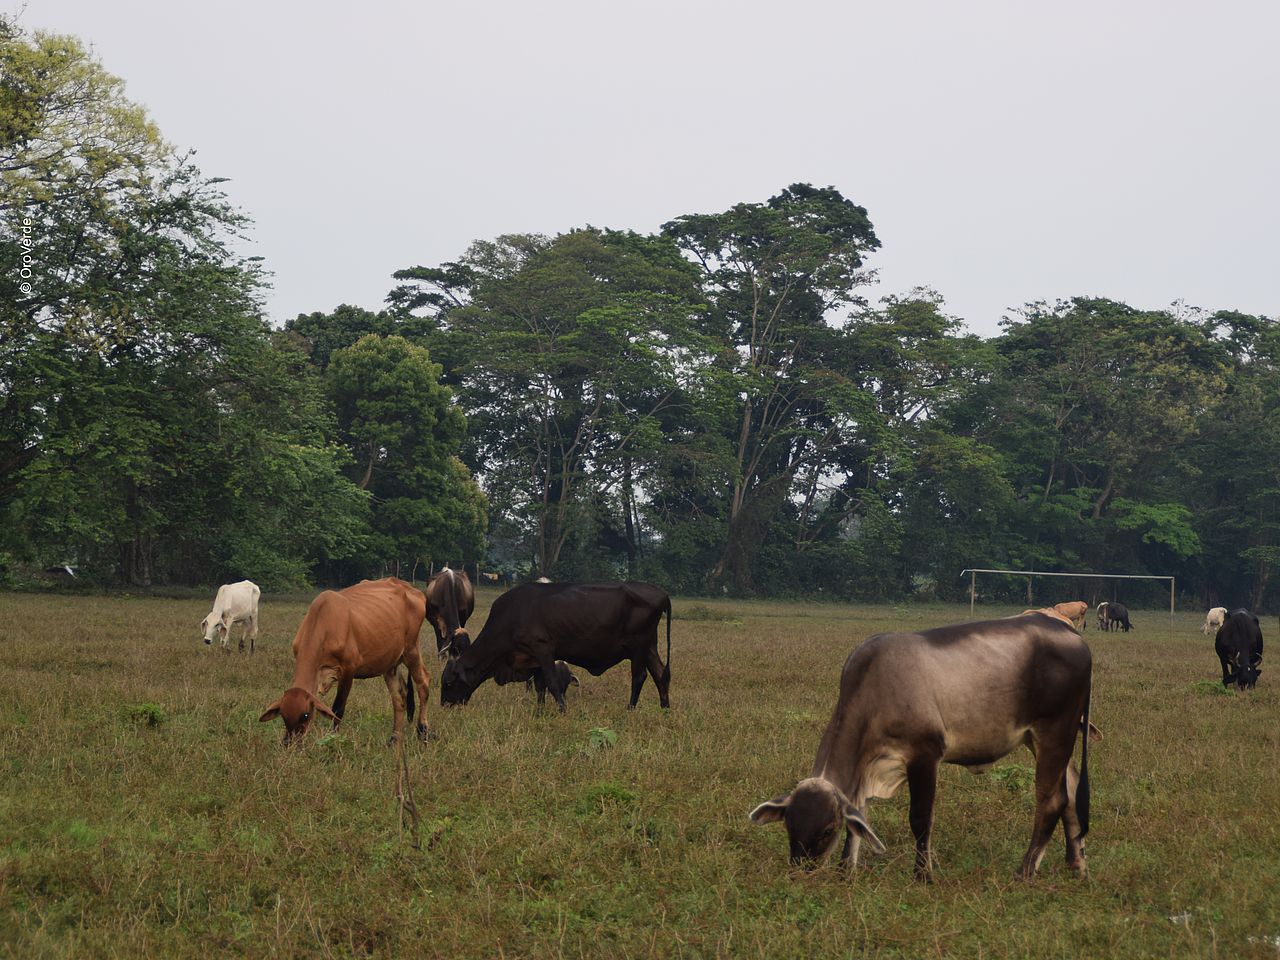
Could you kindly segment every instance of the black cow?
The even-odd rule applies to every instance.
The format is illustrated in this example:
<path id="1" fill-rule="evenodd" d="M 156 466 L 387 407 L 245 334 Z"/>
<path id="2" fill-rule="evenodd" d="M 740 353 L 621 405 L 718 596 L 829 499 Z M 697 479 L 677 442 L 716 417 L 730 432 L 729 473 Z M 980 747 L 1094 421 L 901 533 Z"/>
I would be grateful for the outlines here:
<path id="1" fill-rule="evenodd" d="M 1131 628 L 1128 608 L 1121 602 L 1110 602 L 1105 610 L 1108 623 L 1108 630 L 1122 629 L 1127 633 Z"/>
<path id="2" fill-rule="evenodd" d="M 491 676 L 499 684 L 531 679 L 537 670 L 563 713 L 565 707 L 563 679 L 554 662 L 558 659 L 580 667 L 597 676 L 624 660 L 630 660 L 632 676 L 630 707 L 635 707 L 647 672 L 657 685 L 661 706 L 669 708 L 671 603 L 667 592 L 652 584 L 629 581 L 602 583 L 528 583 L 513 588 L 495 599 L 483 629 L 464 654 L 448 662 L 441 676 L 441 702 L 445 705 L 466 703 L 476 688 Z M 665 612 L 667 619 L 667 665 L 658 654 L 658 627 Z"/>
<path id="3" fill-rule="evenodd" d="M 1229 687 L 1234 683 L 1238 690 L 1252 689 L 1257 683 L 1263 652 L 1263 641 L 1258 618 L 1244 608 L 1232 611 L 1216 634 L 1215 647 L 1222 666 L 1224 687 Z"/>
<path id="4" fill-rule="evenodd" d="M 557 677 L 557 681 L 561 689 L 567 691 L 568 686 L 580 686 L 578 679 L 563 661 L 557 660 L 554 667 Z M 541 670 L 534 673 L 526 682 L 526 688 L 531 691 L 536 690 L 539 705 L 545 703 L 545 695 L 548 688 L 542 677 Z"/>
<path id="5" fill-rule="evenodd" d="M 1032 878 L 1059 819 L 1064 821 L 1067 864 L 1082 876 L 1086 871 L 1083 842 L 1090 825 L 1086 735 L 1078 777 L 1071 760 L 1078 729 L 1088 724 L 1091 686 L 1091 653 L 1069 623 L 1036 611 L 1016 617 L 871 637 L 850 654 L 843 667 L 837 704 L 820 742 L 811 773 L 791 793 L 759 805 L 749 816 L 754 823 L 786 822 L 793 863 L 810 865 L 827 857 L 845 832 L 841 861 L 857 861 L 858 846 L 864 838 L 878 853 L 884 849 L 866 819 L 869 799 L 892 797 L 905 781 L 910 791 L 909 822 L 916 840 L 915 873 L 919 879 L 929 879 L 933 860 L 930 844 L 939 763 L 959 764 L 979 773 L 1023 743 L 1035 754 L 1035 810 L 1031 842 L 1023 859 L 1019 875 Z"/>

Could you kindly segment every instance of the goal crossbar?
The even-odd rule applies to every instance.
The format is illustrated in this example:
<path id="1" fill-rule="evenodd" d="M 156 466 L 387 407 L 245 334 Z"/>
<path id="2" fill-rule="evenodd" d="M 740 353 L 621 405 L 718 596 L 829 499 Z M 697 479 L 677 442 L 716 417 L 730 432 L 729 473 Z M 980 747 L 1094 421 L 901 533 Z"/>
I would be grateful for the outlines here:
<path id="1" fill-rule="evenodd" d="M 971 579 L 970 587 L 971 617 L 974 615 L 976 603 L 976 575 L 980 573 L 1014 575 L 1032 577 L 1058 577 L 1096 579 L 1168 580 L 1170 584 L 1170 619 L 1172 623 L 1175 605 L 1176 577 L 1166 575 L 1144 575 L 1085 573 L 1074 573 L 978 568 L 967 568 L 961 571 L 961 578 L 967 573 Z"/>

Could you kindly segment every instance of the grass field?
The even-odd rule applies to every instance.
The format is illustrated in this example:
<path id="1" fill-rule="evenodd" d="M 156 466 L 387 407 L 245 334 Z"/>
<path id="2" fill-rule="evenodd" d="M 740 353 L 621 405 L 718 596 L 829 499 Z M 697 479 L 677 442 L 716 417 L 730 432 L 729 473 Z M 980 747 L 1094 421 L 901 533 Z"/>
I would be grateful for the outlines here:
<path id="1" fill-rule="evenodd" d="M 809 875 L 788 868 L 784 829 L 750 825 L 746 813 L 807 775 L 849 649 L 872 632 L 968 620 L 968 608 L 676 601 L 671 711 L 663 712 L 649 683 L 635 712 L 624 710 L 630 678 L 625 665 L 570 692 L 568 715 L 538 709 L 522 686 L 482 686 L 468 707 L 442 712 L 435 687 L 427 712 L 437 739 L 408 747 L 410 776 L 421 818 L 419 851 L 401 830 L 388 697 L 380 680 L 357 682 L 340 735 L 315 728 L 301 750 L 280 749 L 281 725 L 256 719 L 292 678 L 289 643 L 306 605 L 264 598 L 257 655 L 219 654 L 196 639 L 208 601 L 0 594 L 0 954 L 4 956 L 835 957 L 1280 957 L 1280 669 L 1267 669 L 1252 695 L 1224 694 L 1201 614 L 1135 613 L 1135 633 L 1085 635 L 1095 653 L 1093 717 L 1106 736 L 1090 753 L 1093 800 L 1089 880 L 1075 880 L 1063 865 L 1060 830 L 1034 884 L 1013 880 L 1031 825 L 1030 756 L 1020 751 L 983 776 L 943 767 L 933 840 L 941 867 L 934 885 L 914 883 L 905 794 L 870 806 L 871 823 L 890 849 L 848 875 L 831 866 Z M 484 591 L 472 626 L 483 623 L 493 593 Z"/>

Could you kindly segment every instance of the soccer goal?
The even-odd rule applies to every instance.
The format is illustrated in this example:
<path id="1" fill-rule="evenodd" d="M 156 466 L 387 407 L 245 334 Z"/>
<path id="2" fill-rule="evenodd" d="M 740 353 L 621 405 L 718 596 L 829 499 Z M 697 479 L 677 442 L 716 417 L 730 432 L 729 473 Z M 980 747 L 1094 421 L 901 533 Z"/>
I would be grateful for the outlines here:
<path id="1" fill-rule="evenodd" d="M 968 574 L 970 578 L 970 595 L 971 617 L 975 616 L 977 574 L 992 574 L 1028 577 L 1028 598 L 1032 597 L 1032 582 L 1035 577 L 1051 577 L 1105 580 L 1136 580 L 1169 581 L 1169 606 L 1170 622 L 1172 623 L 1175 609 L 1176 577 L 1169 576 L 1086 573 L 1070 573 L 974 568 L 967 568 L 961 571 L 961 576 Z M 1034 605 L 1028 601 L 1028 606 Z"/>

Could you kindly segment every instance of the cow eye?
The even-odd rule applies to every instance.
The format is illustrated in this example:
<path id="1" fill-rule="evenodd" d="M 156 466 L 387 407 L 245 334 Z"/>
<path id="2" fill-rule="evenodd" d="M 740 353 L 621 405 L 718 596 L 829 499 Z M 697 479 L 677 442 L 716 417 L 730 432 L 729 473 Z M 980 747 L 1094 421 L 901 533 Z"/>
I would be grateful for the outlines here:
<path id="1" fill-rule="evenodd" d="M 309 712 L 304 712 L 300 718 L 304 721 L 308 720 L 309 716 Z"/>

